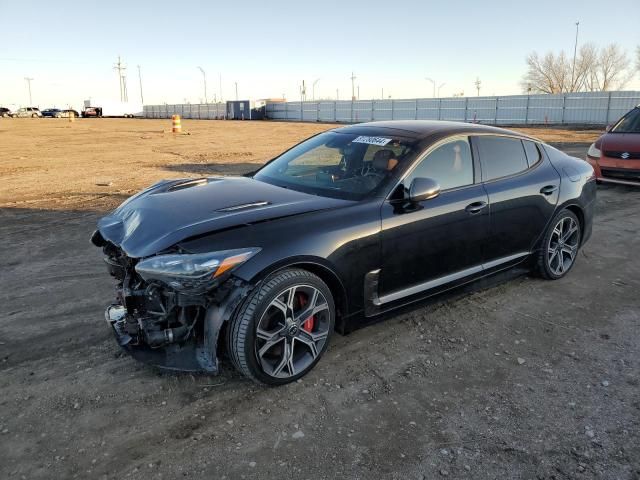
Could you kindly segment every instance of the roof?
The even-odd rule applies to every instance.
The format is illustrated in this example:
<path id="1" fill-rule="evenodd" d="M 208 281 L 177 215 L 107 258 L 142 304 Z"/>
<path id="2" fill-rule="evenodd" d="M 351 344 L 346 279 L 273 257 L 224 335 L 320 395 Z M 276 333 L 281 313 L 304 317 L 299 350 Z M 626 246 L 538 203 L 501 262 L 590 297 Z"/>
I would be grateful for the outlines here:
<path id="1" fill-rule="evenodd" d="M 500 128 L 486 125 L 461 122 L 445 121 L 423 120 L 395 120 L 391 121 L 381 121 L 362 123 L 346 126 L 338 129 L 339 131 L 356 133 L 359 131 L 373 133 L 377 130 L 379 134 L 383 133 L 420 139 L 436 134 L 475 133 L 484 133 L 509 134 L 526 137 L 526 135 Z"/>

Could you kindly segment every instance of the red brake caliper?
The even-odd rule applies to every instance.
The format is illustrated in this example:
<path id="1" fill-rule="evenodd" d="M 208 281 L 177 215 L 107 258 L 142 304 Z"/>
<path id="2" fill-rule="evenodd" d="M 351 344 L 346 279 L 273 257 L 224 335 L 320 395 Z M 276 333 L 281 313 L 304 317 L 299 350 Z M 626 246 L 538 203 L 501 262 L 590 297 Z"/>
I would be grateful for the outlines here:
<path id="1" fill-rule="evenodd" d="M 304 330 L 310 333 L 312 332 L 315 325 L 315 316 L 313 315 L 307 319 L 303 322 L 302 327 Z M 301 308 L 305 307 L 307 303 L 307 296 L 301 293 L 298 296 L 299 303 Z"/>

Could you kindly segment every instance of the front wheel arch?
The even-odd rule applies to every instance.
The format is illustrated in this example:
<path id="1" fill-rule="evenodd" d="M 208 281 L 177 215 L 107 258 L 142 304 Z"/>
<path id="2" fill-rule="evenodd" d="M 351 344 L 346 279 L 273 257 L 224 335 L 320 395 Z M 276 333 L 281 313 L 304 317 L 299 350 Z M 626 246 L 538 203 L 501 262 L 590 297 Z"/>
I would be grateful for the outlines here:
<path id="1" fill-rule="evenodd" d="M 342 319 L 349 314 L 349 305 L 348 298 L 344 284 L 340 277 L 333 268 L 325 264 L 322 260 L 311 257 L 312 258 L 294 258 L 275 263 L 254 275 L 250 283 L 257 284 L 276 272 L 285 269 L 294 268 L 306 270 L 318 276 L 329 288 L 333 296 L 336 309 L 336 329 L 340 331 L 342 327 Z"/>

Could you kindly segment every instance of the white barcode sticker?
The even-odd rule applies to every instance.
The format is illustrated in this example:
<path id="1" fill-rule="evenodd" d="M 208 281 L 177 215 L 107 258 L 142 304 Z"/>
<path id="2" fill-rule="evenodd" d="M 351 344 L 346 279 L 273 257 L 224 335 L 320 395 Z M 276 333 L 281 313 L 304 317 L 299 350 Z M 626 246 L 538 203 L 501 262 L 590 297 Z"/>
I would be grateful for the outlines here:
<path id="1" fill-rule="evenodd" d="M 359 136 L 352 141 L 354 143 L 362 143 L 382 146 L 386 145 L 393 140 L 389 138 L 380 137 L 368 136 Z"/>

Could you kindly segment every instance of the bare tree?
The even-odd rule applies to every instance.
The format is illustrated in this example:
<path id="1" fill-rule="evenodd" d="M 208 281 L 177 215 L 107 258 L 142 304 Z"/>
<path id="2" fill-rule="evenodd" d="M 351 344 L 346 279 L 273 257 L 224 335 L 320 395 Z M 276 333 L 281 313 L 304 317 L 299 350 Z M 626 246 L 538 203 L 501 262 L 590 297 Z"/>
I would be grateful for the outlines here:
<path id="1" fill-rule="evenodd" d="M 622 49 L 615 43 L 601 49 L 594 64 L 591 69 L 588 77 L 589 81 L 587 86 L 589 91 L 605 91 L 622 88 L 631 78 L 630 74 L 627 70 L 630 64 L 628 57 Z"/>
<path id="2" fill-rule="evenodd" d="M 536 51 L 529 54 L 526 59 L 527 65 L 527 72 L 522 79 L 521 84 L 524 91 L 540 93 L 555 93 L 585 91 L 599 91 L 623 87 L 629 79 L 627 72 L 629 64 L 628 58 L 623 50 L 615 43 L 599 50 L 592 44 L 584 44 L 580 49 L 575 60 L 575 69 L 573 69 L 573 59 L 569 59 L 564 51 L 557 53 L 549 52 L 542 58 Z"/>

